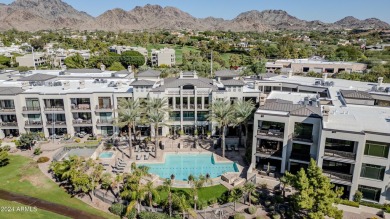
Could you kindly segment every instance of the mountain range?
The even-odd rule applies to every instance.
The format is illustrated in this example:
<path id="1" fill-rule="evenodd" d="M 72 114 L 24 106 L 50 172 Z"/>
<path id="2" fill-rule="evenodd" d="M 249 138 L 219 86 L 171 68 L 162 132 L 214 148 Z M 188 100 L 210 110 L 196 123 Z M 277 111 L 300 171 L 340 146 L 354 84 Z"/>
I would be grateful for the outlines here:
<path id="1" fill-rule="evenodd" d="M 286 11 L 278 10 L 270 10 L 260 11 L 254 10 L 242 13 L 233 19 L 229 20 L 211 17 L 205 18 L 196 18 L 189 14 L 174 7 L 162 7 L 158 5 L 147 5 L 143 7 L 138 6 L 128 12 L 122 9 L 115 9 L 109 10 L 97 17 L 90 16 L 89 14 L 77 10 L 68 4 L 60 0 L 16 0 L 10 4 L 0 4 L 0 31 L 6 30 L 14 28 L 19 30 L 30 31 L 67 28 L 79 30 L 99 30 L 114 31 L 151 30 L 164 29 L 173 30 L 190 29 L 195 30 L 256 31 L 260 32 L 265 31 L 280 30 L 343 29 L 369 28 L 380 29 L 390 29 L 390 24 L 375 18 L 371 18 L 362 20 L 349 16 L 342 19 L 334 23 L 325 23 L 317 20 L 313 21 L 308 21 L 302 20 L 290 15 Z"/>

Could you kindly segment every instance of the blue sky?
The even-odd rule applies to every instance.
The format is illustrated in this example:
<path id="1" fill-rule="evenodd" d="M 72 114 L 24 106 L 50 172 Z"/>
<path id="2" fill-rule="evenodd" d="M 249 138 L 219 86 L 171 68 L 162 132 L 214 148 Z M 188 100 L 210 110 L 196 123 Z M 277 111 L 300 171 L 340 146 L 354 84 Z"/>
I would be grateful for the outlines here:
<path id="1" fill-rule="evenodd" d="M 375 17 L 390 23 L 390 0 L 300 0 L 63 0 L 79 10 L 85 11 L 93 16 L 97 16 L 109 9 L 117 8 L 121 8 L 128 11 L 136 6 L 142 6 L 148 4 L 158 4 L 162 6 L 174 6 L 196 17 L 202 18 L 207 16 L 220 17 L 230 20 L 242 12 L 250 10 L 280 9 L 285 10 L 292 15 L 304 20 L 319 20 L 327 22 L 333 22 L 349 15 L 362 19 Z M 1 3 L 9 3 L 13 0 L 0 0 Z"/>

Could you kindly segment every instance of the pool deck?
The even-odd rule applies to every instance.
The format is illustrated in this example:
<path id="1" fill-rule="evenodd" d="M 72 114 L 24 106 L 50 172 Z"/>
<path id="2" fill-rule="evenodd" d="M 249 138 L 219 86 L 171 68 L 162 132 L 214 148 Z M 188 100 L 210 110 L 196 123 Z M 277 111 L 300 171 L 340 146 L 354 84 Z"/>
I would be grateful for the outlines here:
<path id="1" fill-rule="evenodd" d="M 190 153 L 195 154 L 205 153 L 214 154 L 215 163 L 227 163 L 236 162 L 239 172 L 231 172 L 243 176 L 244 164 L 242 157 L 245 155 L 245 148 L 241 148 L 237 151 L 225 151 L 225 158 L 222 157 L 222 148 L 216 149 L 212 147 L 212 140 L 198 140 L 199 145 L 196 149 L 189 145 L 194 145 L 194 141 L 192 137 L 187 136 L 174 140 L 167 138 L 159 138 L 165 146 L 164 150 L 157 148 L 157 157 L 155 152 L 135 152 L 135 146 L 133 146 L 132 154 L 131 158 L 128 157 L 129 153 L 129 149 L 127 146 L 116 149 L 112 159 L 98 158 L 102 163 L 106 164 L 106 171 L 111 172 L 117 163 L 119 157 L 125 163 L 127 164 L 123 172 L 126 173 L 130 172 L 131 163 L 135 162 L 136 164 L 149 163 L 147 164 L 162 163 L 166 162 L 164 154 Z M 174 180 L 174 187 L 181 187 L 185 188 L 190 186 L 187 181 Z M 164 180 L 155 175 L 150 178 L 156 185 L 160 185 Z M 213 183 L 209 183 L 207 186 L 215 185 L 221 183 L 221 177 L 213 178 Z M 149 153 L 149 157 L 146 161 L 143 156 Z M 138 160 L 136 159 L 136 155 L 141 155 L 142 159 Z M 182 148 L 178 148 L 179 143 L 184 146 Z"/>

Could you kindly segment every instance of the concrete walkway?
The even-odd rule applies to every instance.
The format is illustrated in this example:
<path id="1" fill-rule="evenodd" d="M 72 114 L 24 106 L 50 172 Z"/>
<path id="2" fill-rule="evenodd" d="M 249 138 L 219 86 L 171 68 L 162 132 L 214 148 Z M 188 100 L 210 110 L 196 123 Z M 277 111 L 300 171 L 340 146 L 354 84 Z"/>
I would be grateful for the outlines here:
<path id="1" fill-rule="evenodd" d="M 9 192 L 2 190 L 0 190 L 0 199 L 8 200 L 9 201 L 13 201 L 26 205 L 49 211 L 55 213 L 69 217 L 73 218 L 94 219 L 104 219 L 104 217 L 92 214 L 79 210 L 73 208 L 58 204 L 53 203 L 36 198 L 18 194 Z"/>

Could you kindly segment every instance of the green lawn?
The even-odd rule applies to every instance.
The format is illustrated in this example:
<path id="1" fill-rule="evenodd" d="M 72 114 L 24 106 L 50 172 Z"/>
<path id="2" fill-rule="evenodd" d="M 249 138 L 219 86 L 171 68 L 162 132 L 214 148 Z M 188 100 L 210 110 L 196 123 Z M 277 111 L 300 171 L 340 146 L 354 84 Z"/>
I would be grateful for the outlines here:
<path id="1" fill-rule="evenodd" d="M 22 218 L 27 219 L 54 219 L 52 218 L 59 219 L 66 219 L 69 218 L 61 215 L 60 215 L 47 211 L 39 209 L 34 210 L 36 209 L 30 207 L 30 206 L 25 205 L 15 202 L 3 200 L 0 199 L 0 205 L 1 209 L 0 214 L 0 218 L 14 219 L 18 219 Z"/>
<path id="2" fill-rule="evenodd" d="M 226 192 L 227 190 L 227 188 L 221 185 L 216 185 L 214 186 L 201 188 L 198 192 L 199 200 L 208 202 L 210 200 L 214 198 L 217 199 L 222 196 L 222 194 Z M 173 192 L 176 193 L 183 192 L 186 196 L 190 197 L 192 192 L 191 189 L 187 188 L 173 188 Z M 168 194 L 168 193 L 164 191 L 160 191 L 160 200 L 164 200 L 167 198 Z"/>
<path id="3" fill-rule="evenodd" d="M 65 190 L 49 179 L 40 171 L 35 161 L 31 159 L 21 156 L 10 155 L 10 164 L 0 168 L 0 188 L 9 191 L 34 197 L 71 207 L 108 218 L 119 218 L 115 216 L 96 209 L 76 198 L 71 198 L 70 195 L 65 192 Z"/>

